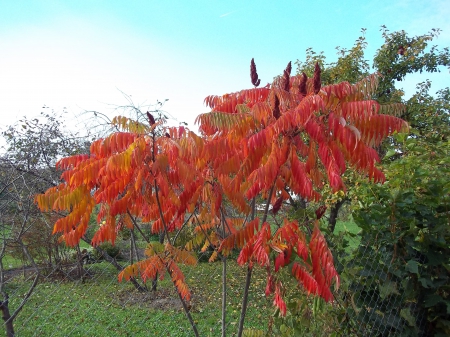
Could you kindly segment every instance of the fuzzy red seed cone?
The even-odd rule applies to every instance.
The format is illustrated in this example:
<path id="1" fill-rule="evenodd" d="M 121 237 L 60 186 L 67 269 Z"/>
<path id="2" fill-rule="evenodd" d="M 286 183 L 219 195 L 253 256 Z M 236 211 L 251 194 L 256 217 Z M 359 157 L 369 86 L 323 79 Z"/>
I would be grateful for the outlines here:
<path id="1" fill-rule="evenodd" d="M 285 70 L 288 74 L 289 75 L 290 75 L 292 70 L 292 66 L 291 61 L 290 61 L 287 66 Z"/>
<path id="2" fill-rule="evenodd" d="M 283 84 L 283 88 L 285 91 L 289 91 L 290 85 L 290 76 L 292 68 L 291 63 L 292 62 L 289 62 L 285 70 L 284 70 L 282 82 Z"/>
<path id="3" fill-rule="evenodd" d="M 252 58 L 250 68 L 250 75 L 252 84 L 256 87 L 259 86 L 260 82 L 260 80 L 258 77 L 257 71 L 256 69 L 256 65 L 254 61 L 254 58 Z"/>
<path id="4" fill-rule="evenodd" d="M 299 93 L 306 97 L 307 94 L 307 90 L 306 86 L 307 80 L 308 79 L 306 74 L 303 71 L 301 80 L 299 84 Z"/>
<path id="5" fill-rule="evenodd" d="M 281 115 L 280 108 L 279 110 L 279 105 L 277 105 L 275 109 L 273 111 L 273 116 L 275 119 L 279 119 Z"/>
<path id="6" fill-rule="evenodd" d="M 318 94 L 321 88 L 321 77 L 320 79 L 321 70 L 319 66 L 318 62 L 316 62 L 315 67 L 314 75 L 313 79 L 313 83 L 314 93 L 317 94 Z"/>
<path id="7" fill-rule="evenodd" d="M 327 209 L 328 208 L 324 205 L 320 206 L 315 212 L 316 216 L 317 219 L 321 219 L 321 218 L 325 213 Z"/>
<path id="8" fill-rule="evenodd" d="M 283 88 L 285 91 L 289 91 L 290 85 L 289 86 L 290 82 L 290 77 L 287 73 L 285 69 L 283 77 Z"/>
<path id="9" fill-rule="evenodd" d="M 150 124 L 151 125 L 155 124 L 155 120 L 151 113 L 147 111 L 146 113 Z"/>
<path id="10" fill-rule="evenodd" d="M 277 95 L 273 92 L 272 92 L 269 97 L 269 101 L 270 107 L 272 110 L 272 114 L 275 119 L 277 119 L 281 116 L 280 107 L 279 109 L 280 102 Z"/>
<path id="11" fill-rule="evenodd" d="M 283 198 L 281 197 L 277 199 L 273 206 L 272 210 L 273 214 L 277 214 L 280 209 L 282 205 Z"/>

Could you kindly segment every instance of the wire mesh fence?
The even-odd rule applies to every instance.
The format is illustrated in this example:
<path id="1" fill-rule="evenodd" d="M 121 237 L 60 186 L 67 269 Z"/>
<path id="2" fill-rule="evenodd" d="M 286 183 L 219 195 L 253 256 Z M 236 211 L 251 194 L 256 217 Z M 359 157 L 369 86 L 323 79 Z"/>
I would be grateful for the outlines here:
<path id="1" fill-rule="evenodd" d="M 66 259 L 57 264 L 42 264 L 37 267 L 22 265 L 21 261 L 8 254 L 3 256 L 3 289 L 8 293 L 10 310 L 14 310 L 27 300 L 14 322 L 15 336 L 191 336 L 193 333 L 170 277 L 158 280 L 156 291 L 152 291 L 152 281 L 138 283 L 143 287 L 139 289 L 132 283 L 118 280 L 119 269 L 128 265 L 134 259 L 144 257 L 146 242 L 136 241 L 137 250 L 133 251 L 130 239 L 118 241 L 114 250 L 109 246 L 102 247 L 108 259 L 86 244 L 78 250 L 72 249 L 65 252 Z M 408 302 L 390 263 L 394 257 L 394 252 L 373 242 L 369 244 L 361 238 L 361 233 L 354 235 L 341 235 L 348 243 L 337 248 L 336 261 L 342 274 L 343 285 L 337 293 L 334 304 L 325 306 L 319 314 L 315 313 L 306 317 L 318 327 L 302 335 L 309 336 L 332 332 L 336 336 L 409 336 L 413 325 L 420 326 L 422 317 L 416 311 L 415 301 Z M 193 296 L 187 307 L 201 336 L 217 336 L 221 334 L 222 318 L 223 263 L 219 260 L 213 263 L 208 262 L 212 252 L 198 252 L 196 266 L 181 266 Z M 274 323 L 274 311 L 271 298 L 265 296 L 266 273 L 262 268 L 255 268 L 250 291 L 250 299 L 245 324 L 247 336 L 276 335 L 271 328 Z M 227 259 L 226 298 L 226 324 L 227 336 L 237 335 L 246 270 L 236 264 L 236 256 L 231 256 Z M 29 293 L 38 271 L 40 275 L 37 284 L 31 293 Z"/>
<path id="2" fill-rule="evenodd" d="M 425 318 L 418 305 L 418 299 L 412 299 L 407 295 L 408 279 L 401 279 L 394 261 L 402 258 L 397 256 L 395 247 L 387 245 L 379 240 L 376 232 L 365 234 L 360 232 L 357 236 L 346 236 L 350 246 L 355 248 L 348 250 L 338 258 L 345 285 L 336 295 L 336 301 L 340 309 L 345 313 L 340 325 L 341 330 L 356 336 L 426 336 L 423 325 Z"/>
<path id="3" fill-rule="evenodd" d="M 145 284 L 139 282 L 143 289 L 138 289 L 128 281 L 119 282 L 117 267 L 96 254 L 89 252 L 89 258 L 84 259 L 81 270 L 78 263 L 70 259 L 54 268 L 47 266 L 39 267 L 39 281 L 14 322 L 15 336 L 189 336 L 193 335 L 191 326 L 186 318 L 179 298 L 169 277 L 159 280 L 156 291 L 151 291 L 152 284 L 151 280 Z M 188 306 L 201 336 L 216 336 L 221 334 L 222 280 L 222 262 L 208 263 L 209 252 L 198 254 L 198 265 L 181 267 L 193 294 Z M 3 261 L 5 268 L 3 283 L 5 290 L 9 296 L 9 310 L 17 308 L 24 299 L 36 276 L 36 270 L 30 266 L 13 267 L 16 260 L 4 255 Z M 227 329 L 230 335 L 236 334 L 242 297 L 242 285 L 245 280 L 245 270 L 237 266 L 236 262 L 229 258 L 227 262 Z M 264 297 L 264 289 L 260 287 L 264 279 L 263 270 L 255 272 L 254 278 L 255 286 L 252 290 L 246 325 L 262 331 L 267 328 L 267 322 L 261 319 L 271 312 L 271 303 Z M 119 266 L 125 266 L 129 264 L 130 249 L 124 241 L 116 244 L 122 248 L 114 260 Z M 139 254 L 143 254 L 144 248 L 139 248 Z M 72 254 L 76 256 L 75 249 Z M 3 329 L 0 334 L 5 334 Z"/>

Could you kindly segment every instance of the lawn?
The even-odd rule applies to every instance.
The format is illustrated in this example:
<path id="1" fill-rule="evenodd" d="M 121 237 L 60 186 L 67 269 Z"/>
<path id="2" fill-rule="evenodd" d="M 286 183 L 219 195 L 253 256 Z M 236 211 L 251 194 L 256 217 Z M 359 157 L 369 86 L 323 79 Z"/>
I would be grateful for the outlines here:
<path id="1" fill-rule="evenodd" d="M 5 270 L 7 270 L 22 267 L 23 265 L 23 261 L 20 259 L 18 259 L 10 255 L 5 255 L 2 259 L 3 266 Z"/>
<path id="2" fill-rule="evenodd" d="M 75 281 L 68 281 L 61 277 L 48 277 L 40 281 L 35 291 L 15 321 L 15 327 L 17 336 L 192 336 L 193 334 L 169 277 L 161 281 L 157 292 L 138 293 L 129 282 L 118 283 L 117 270 L 106 262 L 85 265 L 92 277 L 83 282 Z M 214 263 L 200 263 L 194 267 L 181 266 L 185 274 L 187 282 L 193 293 L 191 313 L 197 325 L 201 336 L 218 336 L 221 332 L 222 279 L 222 265 L 219 261 Z M 274 312 L 271 298 L 265 298 L 266 272 L 256 265 L 253 274 L 249 305 L 247 312 L 245 327 L 267 331 L 269 320 Z M 235 336 L 237 332 L 246 268 L 240 268 L 231 258 L 228 263 L 227 296 L 227 336 Z M 24 279 L 22 274 L 17 274 L 12 282 L 7 282 L 7 290 L 10 295 L 10 308 L 15 309 L 26 292 L 31 281 Z M 335 232 L 341 234 L 350 243 L 346 250 L 353 250 L 359 243 L 359 229 L 351 217 L 346 221 L 338 221 Z M 296 289 L 296 284 L 292 279 L 284 285 Z M 122 260 L 121 265 L 128 264 Z M 0 330 L 1 337 L 4 330 Z"/>
<path id="3" fill-rule="evenodd" d="M 169 278 L 161 282 L 157 293 L 142 294 L 136 291 L 130 283 L 117 283 L 117 271 L 105 262 L 88 265 L 93 277 L 85 282 L 71 282 L 50 278 L 40 283 L 30 299 L 15 321 L 15 328 L 18 336 L 187 336 L 193 335 Z M 221 329 L 221 275 L 222 263 L 201 263 L 195 267 L 184 267 L 184 273 L 193 293 L 191 313 L 197 324 L 201 336 L 219 336 Z M 267 318 L 273 311 L 271 300 L 265 297 L 264 292 L 266 279 L 263 270 L 256 267 L 253 275 L 246 321 L 246 327 L 267 330 Z M 242 295 L 242 288 L 245 278 L 245 270 L 232 261 L 228 263 L 228 307 L 227 312 L 228 336 L 233 336 L 237 331 Z M 17 306 L 29 283 L 18 276 L 16 282 L 10 283 L 8 291 L 17 296 L 11 296 L 11 308 Z"/>

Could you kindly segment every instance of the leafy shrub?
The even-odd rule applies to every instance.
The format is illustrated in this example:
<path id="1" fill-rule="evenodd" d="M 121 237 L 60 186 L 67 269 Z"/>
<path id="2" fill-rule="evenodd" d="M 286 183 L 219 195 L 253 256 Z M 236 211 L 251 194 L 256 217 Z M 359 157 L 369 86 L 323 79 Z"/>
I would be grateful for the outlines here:
<path id="1" fill-rule="evenodd" d="M 99 245 L 99 248 L 106 252 L 108 255 L 116 259 L 120 259 L 121 257 L 121 253 L 120 249 L 117 245 L 113 245 L 109 242 L 104 242 Z M 95 260 L 103 259 L 103 256 L 96 250 L 95 249 L 94 256 Z"/>
<path id="2" fill-rule="evenodd" d="M 354 262 L 346 265 L 344 273 L 351 282 L 349 286 L 348 317 L 354 317 L 354 325 L 366 330 L 381 331 L 385 334 L 405 336 L 450 336 L 450 228 L 449 224 L 450 198 L 450 159 L 445 147 L 434 146 L 434 151 L 428 152 L 417 145 L 417 141 L 413 138 L 406 140 L 406 146 L 410 152 L 409 156 L 396 161 L 390 165 L 390 177 L 385 185 L 372 188 L 361 200 L 362 207 L 353 214 L 355 222 L 362 228 L 362 237 L 360 245 L 352 257 Z"/>

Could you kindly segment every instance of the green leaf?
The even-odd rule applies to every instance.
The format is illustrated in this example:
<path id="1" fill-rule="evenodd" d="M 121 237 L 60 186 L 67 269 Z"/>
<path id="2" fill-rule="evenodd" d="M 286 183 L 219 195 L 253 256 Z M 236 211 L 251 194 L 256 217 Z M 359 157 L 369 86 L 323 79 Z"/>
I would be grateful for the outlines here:
<path id="1" fill-rule="evenodd" d="M 379 285 L 380 295 L 381 298 L 384 299 L 393 294 L 398 295 L 400 294 L 397 289 L 397 283 L 395 282 L 388 281 L 381 284 Z"/>
<path id="2" fill-rule="evenodd" d="M 419 278 L 419 280 L 418 280 L 422 285 L 425 288 L 429 288 L 433 287 L 434 284 L 433 283 L 430 279 L 426 278 Z"/>
<path id="3" fill-rule="evenodd" d="M 411 327 L 415 327 L 415 319 L 412 315 L 409 309 L 410 308 L 402 308 L 400 312 L 400 316 L 406 320 Z"/>
<path id="4" fill-rule="evenodd" d="M 415 274 L 419 274 L 418 269 L 419 264 L 418 262 L 413 260 L 409 260 L 406 265 L 406 270 L 410 272 Z"/>
<path id="5" fill-rule="evenodd" d="M 433 294 L 426 296 L 424 303 L 425 307 L 431 307 L 435 306 L 435 305 L 443 300 L 441 296 L 436 294 Z"/>
<path id="6" fill-rule="evenodd" d="M 389 158 L 396 154 L 396 151 L 393 149 L 391 149 L 386 153 L 385 158 Z"/>

